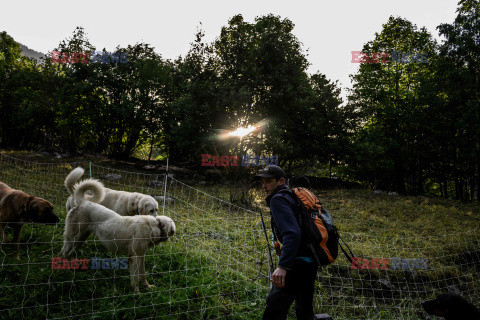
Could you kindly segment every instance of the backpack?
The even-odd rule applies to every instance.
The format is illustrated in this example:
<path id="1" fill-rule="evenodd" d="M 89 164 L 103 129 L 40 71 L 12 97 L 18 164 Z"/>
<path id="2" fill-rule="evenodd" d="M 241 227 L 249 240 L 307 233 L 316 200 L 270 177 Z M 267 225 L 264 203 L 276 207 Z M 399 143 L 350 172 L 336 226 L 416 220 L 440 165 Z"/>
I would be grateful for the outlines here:
<path id="1" fill-rule="evenodd" d="M 310 249 L 317 264 L 321 266 L 327 265 L 333 263 L 338 256 L 339 236 L 337 229 L 330 214 L 321 204 L 317 197 L 309 190 L 305 188 L 299 187 L 292 189 L 278 191 L 281 193 L 290 194 L 295 201 L 296 207 L 294 211 L 302 234 L 305 238 L 308 248 Z M 274 231 L 274 238 L 276 236 Z"/>

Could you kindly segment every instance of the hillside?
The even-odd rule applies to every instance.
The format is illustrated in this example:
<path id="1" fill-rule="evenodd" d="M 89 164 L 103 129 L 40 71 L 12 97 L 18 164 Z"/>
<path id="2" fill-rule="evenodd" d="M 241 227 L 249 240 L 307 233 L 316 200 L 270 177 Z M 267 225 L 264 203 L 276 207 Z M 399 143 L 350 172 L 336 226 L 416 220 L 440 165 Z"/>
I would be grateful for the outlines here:
<path id="1" fill-rule="evenodd" d="M 193 187 L 171 177 L 166 180 L 164 175 L 129 172 L 111 162 L 93 158 L 57 159 L 37 159 L 37 154 L 2 152 L 0 156 L 0 181 L 51 201 L 61 222 L 54 226 L 35 224 L 25 225 L 21 240 L 20 260 L 13 259 L 11 244 L 6 244 L 0 251 L 2 283 L 0 289 L 4 293 L 0 301 L 0 311 L 14 318 L 20 313 L 22 318 L 64 318 L 81 319 L 85 317 L 114 318 L 201 319 L 253 319 L 259 317 L 263 309 L 268 288 L 268 254 L 260 211 L 270 236 L 269 217 L 258 189 L 249 189 L 258 209 L 250 211 L 228 203 L 230 187 L 219 184 Z M 316 289 L 315 310 L 330 314 L 336 319 L 426 319 L 418 303 L 446 291 L 459 292 L 473 302 L 478 302 L 480 251 L 478 227 L 480 223 L 480 205 L 436 198 L 377 195 L 368 190 L 315 190 L 336 222 L 342 236 L 355 253 L 359 267 L 353 268 L 341 253 L 334 264 L 320 270 Z M 146 265 L 147 277 L 156 287 L 150 291 L 143 288 L 138 296 L 133 294 L 127 270 L 52 270 L 51 261 L 61 250 L 66 213 L 64 204 L 69 195 L 62 183 L 65 177 L 75 166 L 81 166 L 110 188 L 147 193 L 159 199 L 160 211 L 175 221 L 177 232 L 173 239 L 148 251 Z M 77 258 L 115 257 L 91 236 L 78 251 Z M 385 268 L 375 267 L 374 260 L 389 260 Z M 165 193 L 168 199 L 165 203 L 161 198 Z"/>
<path id="2" fill-rule="evenodd" d="M 26 56 L 27 57 L 40 61 L 42 60 L 40 59 L 45 57 L 45 54 L 42 53 L 29 48 L 27 46 L 17 42 L 20 46 L 22 50 L 22 55 Z"/>
<path id="3" fill-rule="evenodd" d="M 17 41 L 16 41 L 19 45 L 22 51 L 21 54 L 26 57 L 38 60 L 39 61 L 46 56 L 44 53 L 36 51 L 21 43 Z M 10 37 L 12 36 L 10 35 L 9 35 Z M 7 34 L 8 36 L 8 31 Z"/>

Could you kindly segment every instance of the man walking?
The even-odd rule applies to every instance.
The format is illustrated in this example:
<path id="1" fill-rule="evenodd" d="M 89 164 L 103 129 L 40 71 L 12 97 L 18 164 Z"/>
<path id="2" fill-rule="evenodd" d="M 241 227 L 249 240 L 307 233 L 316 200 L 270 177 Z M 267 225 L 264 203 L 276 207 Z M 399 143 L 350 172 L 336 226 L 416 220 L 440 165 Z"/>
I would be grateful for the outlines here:
<path id="1" fill-rule="evenodd" d="M 262 320 L 282 320 L 286 318 L 289 309 L 294 300 L 297 320 L 313 320 L 313 302 L 314 284 L 318 268 L 312 257 L 312 253 L 308 248 L 297 221 L 295 211 L 295 200 L 287 193 L 280 191 L 290 189 L 285 184 L 286 173 L 279 166 L 271 165 L 260 171 L 256 178 L 260 178 L 266 196 L 266 201 L 270 208 L 272 219 L 272 229 L 279 241 L 283 244 L 279 260 L 278 267 L 274 272 L 271 279 L 272 287 L 267 297 L 265 309 Z"/>

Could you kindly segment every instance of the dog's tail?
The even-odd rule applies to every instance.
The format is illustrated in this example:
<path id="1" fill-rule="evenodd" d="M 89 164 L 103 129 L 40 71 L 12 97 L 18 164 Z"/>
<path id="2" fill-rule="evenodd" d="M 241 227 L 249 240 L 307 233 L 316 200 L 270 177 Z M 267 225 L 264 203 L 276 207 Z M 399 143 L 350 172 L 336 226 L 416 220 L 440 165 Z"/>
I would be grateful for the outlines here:
<path id="1" fill-rule="evenodd" d="M 80 180 L 84 173 L 84 169 L 80 167 L 77 167 L 70 172 L 66 178 L 64 184 L 67 189 L 72 196 L 74 192 L 74 185 Z"/>
<path id="2" fill-rule="evenodd" d="M 87 179 L 78 183 L 73 186 L 73 196 L 76 204 L 79 205 L 84 201 L 87 200 L 92 202 L 99 203 L 104 199 L 105 193 L 105 189 L 103 185 L 100 181 L 93 179 Z"/>

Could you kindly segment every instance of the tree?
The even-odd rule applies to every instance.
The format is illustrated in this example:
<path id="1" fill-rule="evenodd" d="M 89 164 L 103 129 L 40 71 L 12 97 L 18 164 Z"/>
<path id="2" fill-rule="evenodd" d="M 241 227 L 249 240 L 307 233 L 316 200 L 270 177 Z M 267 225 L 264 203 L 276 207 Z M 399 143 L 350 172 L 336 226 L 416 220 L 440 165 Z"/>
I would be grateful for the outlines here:
<path id="1" fill-rule="evenodd" d="M 407 192 L 422 193 L 424 176 L 425 162 L 421 161 L 422 144 L 424 131 L 424 110 L 429 106 L 418 96 L 420 80 L 433 72 L 428 64 L 406 61 L 408 63 L 395 63 L 391 57 L 389 63 L 361 63 L 359 73 L 353 76 L 354 88 L 349 98 L 351 104 L 361 111 L 363 125 L 357 136 L 355 153 L 363 157 L 353 157 L 350 166 L 355 168 L 361 179 L 365 179 L 378 187 L 393 189 L 403 193 Z M 380 33 L 375 35 L 375 39 L 365 44 L 362 52 L 367 53 L 379 52 L 428 53 L 428 58 L 434 58 L 435 44 L 430 35 L 424 28 L 419 30 L 410 22 L 401 18 L 390 17 Z"/>
<path id="2" fill-rule="evenodd" d="M 0 143 L 5 147 L 10 147 L 15 146 L 15 125 L 12 121 L 15 111 L 15 105 L 14 96 L 16 84 L 14 80 L 21 65 L 21 51 L 20 47 L 5 31 L 0 34 L 0 114 L 2 115 L 0 118 Z"/>
<path id="3" fill-rule="evenodd" d="M 455 157 L 453 165 L 456 192 L 457 198 L 464 198 L 464 189 L 468 189 L 470 183 L 471 196 L 472 200 L 478 200 L 480 155 L 480 96 L 479 92 L 480 84 L 479 78 L 480 68 L 480 2 L 476 0 L 460 0 L 457 10 L 458 14 L 453 24 L 442 24 L 438 27 L 440 35 L 444 36 L 447 40 L 441 45 L 440 54 L 445 61 L 442 73 L 444 82 L 442 87 L 445 94 L 448 107 L 458 111 L 451 120 L 455 120 L 456 128 L 454 132 L 455 139 L 459 138 L 452 153 Z"/>
<path id="4" fill-rule="evenodd" d="M 177 162 L 199 162 L 200 154 L 213 151 L 210 144 L 215 133 L 213 123 L 219 112 L 218 101 L 223 92 L 219 91 L 219 81 L 211 46 L 202 41 L 203 34 L 200 30 L 196 35 L 196 39 L 192 44 L 191 48 L 185 58 L 180 58 L 175 61 L 172 72 L 173 84 L 171 95 L 173 100 L 162 117 L 165 139 L 170 158 Z"/>
<path id="5" fill-rule="evenodd" d="M 259 154 L 263 152 L 279 155 L 281 165 L 291 169 L 303 162 L 312 164 L 316 161 L 329 161 L 337 151 L 333 151 L 334 143 L 326 148 L 327 141 L 331 141 L 328 136 L 335 137 L 341 122 L 336 126 L 331 124 L 340 119 L 338 107 L 341 103 L 338 89 L 320 74 L 309 77 L 306 71 L 309 64 L 301 48 L 301 43 L 292 33 L 294 26 L 291 20 L 272 15 L 257 17 L 254 23 L 245 22 L 240 14 L 230 19 L 229 24 L 222 28 L 220 36 L 215 43 L 215 51 L 218 56 L 223 98 L 221 102 L 222 111 L 217 117 L 216 126 L 227 128 L 245 127 L 267 119 L 268 124 L 264 131 L 257 135 L 253 135 L 243 139 L 242 144 L 236 146 L 235 151 L 240 152 L 250 151 Z"/>

